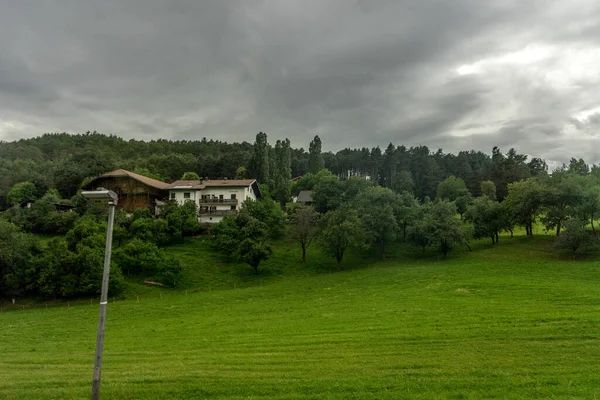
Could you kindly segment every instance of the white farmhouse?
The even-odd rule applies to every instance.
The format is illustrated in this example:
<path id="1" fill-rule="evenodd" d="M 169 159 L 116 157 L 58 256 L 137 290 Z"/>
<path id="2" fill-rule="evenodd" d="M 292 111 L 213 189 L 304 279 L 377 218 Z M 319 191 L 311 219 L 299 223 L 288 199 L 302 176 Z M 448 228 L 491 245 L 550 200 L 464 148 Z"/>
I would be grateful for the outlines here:
<path id="1" fill-rule="evenodd" d="M 180 205 L 189 200 L 194 201 L 198 207 L 199 217 L 199 222 L 204 223 L 218 223 L 224 216 L 237 213 L 244 201 L 251 199 L 256 200 L 261 198 L 261 194 L 256 180 L 249 179 L 241 180 L 218 180 L 202 179 L 200 180 L 178 180 L 168 185 L 166 189 L 169 191 L 169 199 L 177 201 Z"/>

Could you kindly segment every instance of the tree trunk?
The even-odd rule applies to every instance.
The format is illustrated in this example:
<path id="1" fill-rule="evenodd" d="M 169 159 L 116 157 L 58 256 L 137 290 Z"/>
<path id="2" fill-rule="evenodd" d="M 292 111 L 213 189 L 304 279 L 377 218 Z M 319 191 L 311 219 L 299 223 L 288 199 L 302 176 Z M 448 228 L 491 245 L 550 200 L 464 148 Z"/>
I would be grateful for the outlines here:
<path id="1" fill-rule="evenodd" d="M 385 242 L 382 241 L 381 246 L 381 256 L 383 261 L 387 260 L 386 259 L 385 252 Z"/>
<path id="2" fill-rule="evenodd" d="M 592 231 L 595 233 L 594 221 L 593 216 L 590 221 L 591 223 Z"/>
<path id="3" fill-rule="evenodd" d="M 472 252 L 472 249 L 469 244 L 465 242 L 465 244 L 469 251 Z"/>
<path id="4" fill-rule="evenodd" d="M 257 274 L 258 274 L 258 264 L 254 265 L 252 265 L 253 269 L 254 269 L 254 273 Z"/>
<path id="5" fill-rule="evenodd" d="M 499 243 L 499 235 L 497 231 L 495 234 L 496 245 L 497 244 Z"/>
<path id="6" fill-rule="evenodd" d="M 306 261 L 306 247 L 305 243 L 300 244 L 302 245 L 302 263 L 305 263 Z"/>
<path id="7" fill-rule="evenodd" d="M 513 238 L 514 236 L 514 234 L 513 229 L 509 229 L 511 236 L 509 237 Z"/>
<path id="8" fill-rule="evenodd" d="M 560 234 L 561 228 L 561 222 L 559 222 L 557 226 L 556 234 L 557 238 Z"/>
<path id="9" fill-rule="evenodd" d="M 406 241 L 407 229 L 407 225 L 405 222 L 403 225 L 403 240 Z"/>
<path id="10" fill-rule="evenodd" d="M 495 239 L 493 235 L 490 236 L 490 237 L 492 241 L 493 246 L 495 243 Z"/>
<path id="11" fill-rule="evenodd" d="M 338 271 L 341 271 L 342 269 L 342 260 L 343 259 L 339 258 L 338 257 L 337 262 Z"/>

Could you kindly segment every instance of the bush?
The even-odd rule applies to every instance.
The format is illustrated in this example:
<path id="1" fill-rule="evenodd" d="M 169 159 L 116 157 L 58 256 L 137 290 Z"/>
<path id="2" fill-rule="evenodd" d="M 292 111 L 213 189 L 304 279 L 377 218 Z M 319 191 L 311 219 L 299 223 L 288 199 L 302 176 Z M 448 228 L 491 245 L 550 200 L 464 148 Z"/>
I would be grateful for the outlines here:
<path id="1" fill-rule="evenodd" d="M 598 240 L 589 233 L 586 229 L 587 221 L 583 221 L 576 219 L 569 219 L 564 224 L 565 228 L 558 237 L 554 243 L 554 246 L 559 249 L 570 251 L 574 257 L 576 253 L 582 253 L 598 248 Z"/>
<path id="2" fill-rule="evenodd" d="M 136 238 L 127 243 L 126 245 L 116 250 L 115 255 L 115 260 L 124 272 L 128 275 L 136 275 L 145 278 L 162 280 L 164 284 L 175 286 L 177 278 L 181 269 L 179 261 L 171 257 L 167 257 L 154 243 L 141 240 Z"/>

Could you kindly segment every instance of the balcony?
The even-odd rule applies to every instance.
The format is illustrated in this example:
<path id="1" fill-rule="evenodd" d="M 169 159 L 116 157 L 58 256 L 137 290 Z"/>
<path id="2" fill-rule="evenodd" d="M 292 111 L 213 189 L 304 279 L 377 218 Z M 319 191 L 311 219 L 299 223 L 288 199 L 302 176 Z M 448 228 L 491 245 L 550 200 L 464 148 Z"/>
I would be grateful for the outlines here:
<path id="1" fill-rule="evenodd" d="M 199 215 L 213 215 L 217 216 L 234 215 L 237 213 L 237 210 L 206 210 L 200 209 L 199 211 Z"/>
<path id="2" fill-rule="evenodd" d="M 198 200 L 199 204 L 218 204 L 237 205 L 238 203 L 238 199 L 225 199 L 213 198 L 209 199 L 207 198 L 205 199 L 200 199 Z"/>

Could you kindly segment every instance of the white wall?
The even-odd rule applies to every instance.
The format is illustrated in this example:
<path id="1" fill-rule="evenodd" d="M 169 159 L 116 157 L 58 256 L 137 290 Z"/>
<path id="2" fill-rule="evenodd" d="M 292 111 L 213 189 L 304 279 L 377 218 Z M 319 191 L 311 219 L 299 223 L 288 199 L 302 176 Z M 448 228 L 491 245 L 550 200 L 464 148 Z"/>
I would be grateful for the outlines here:
<path id="1" fill-rule="evenodd" d="M 214 196 L 218 198 L 222 194 L 224 199 L 231 199 L 231 194 L 235 194 L 238 201 L 236 209 L 240 209 L 243 202 L 248 198 L 256 200 L 256 196 L 253 191 L 251 187 L 223 187 L 209 187 L 199 191 L 197 195 L 197 199 L 201 199 L 202 194 L 210 197 Z M 229 204 L 224 208 L 220 206 L 216 209 L 230 209 Z"/>
<path id="2" fill-rule="evenodd" d="M 186 200 L 192 200 L 196 202 L 197 204 L 197 198 L 200 198 L 199 194 L 196 193 L 199 191 L 192 189 L 177 189 L 175 190 L 170 190 L 169 193 L 169 198 L 171 201 L 172 197 L 172 193 L 175 193 L 175 199 L 179 204 L 183 204 Z M 185 199 L 184 197 L 184 193 L 190 193 L 190 197 L 189 199 Z"/>
<path id="3" fill-rule="evenodd" d="M 175 199 L 179 204 L 183 204 L 185 202 L 184 193 L 190 193 L 190 200 L 194 201 L 198 207 L 203 206 L 207 206 L 216 207 L 217 210 L 231 210 L 232 204 L 206 204 L 199 201 L 203 195 L 219 198 L 222 194 L 224 199 L 231 199 L 231 194 L 235 194 L 238 201 L 236 206 L 236 210 L 240 209 L 244 201 L 248 199 L 256 200 L 256 195 L 251 186 L 245 187 L 236 186 L 226 187 L 219 186 L 221 187 L 209 187 L 202 190 L 186 189 L 171 189 L 169 192 L 169 199 L 171 199 L 171 193 L 175 193 Z M 199 222 L 218 223 L 224 216 L 203 215 L 199 218 Z"/>
<path id="4" fill-rule="evenodd" d="M 211 224 L 220 222 L 223 218 L 225 216 L 206 215 L 204 215 L 200 217 L 199 216 L 198 221 L 201 223 L 211 223 Z"/>

